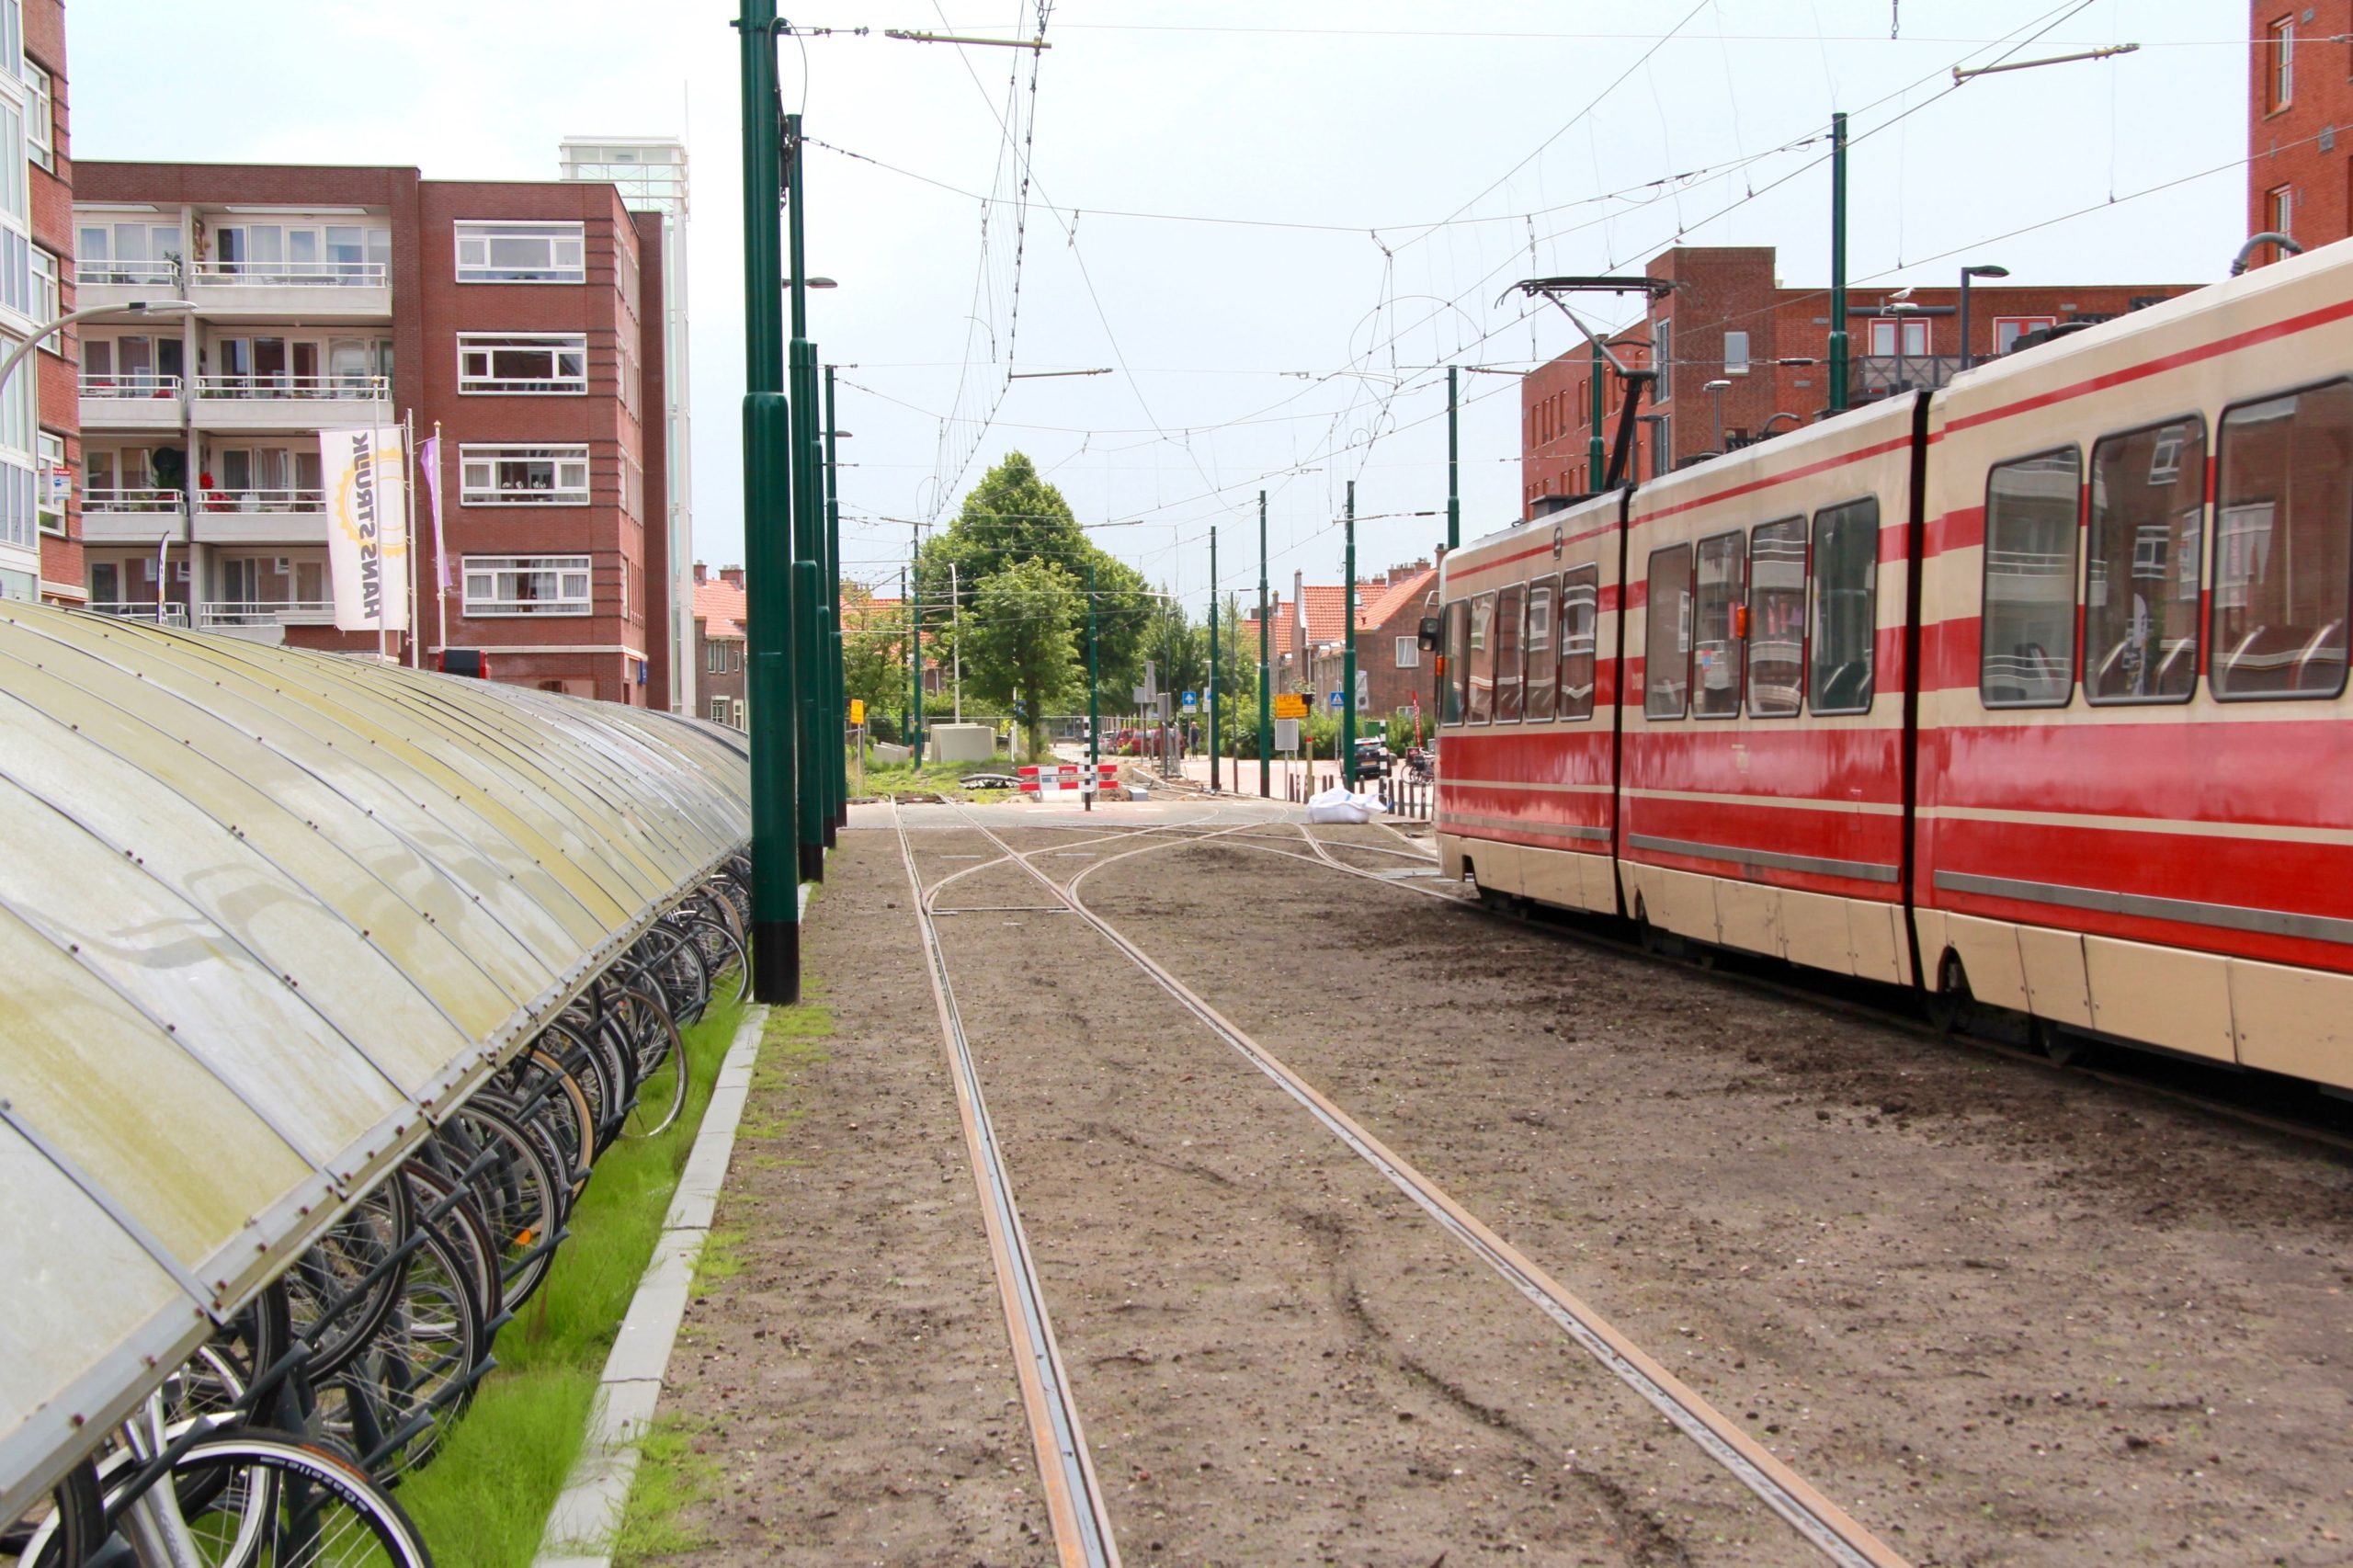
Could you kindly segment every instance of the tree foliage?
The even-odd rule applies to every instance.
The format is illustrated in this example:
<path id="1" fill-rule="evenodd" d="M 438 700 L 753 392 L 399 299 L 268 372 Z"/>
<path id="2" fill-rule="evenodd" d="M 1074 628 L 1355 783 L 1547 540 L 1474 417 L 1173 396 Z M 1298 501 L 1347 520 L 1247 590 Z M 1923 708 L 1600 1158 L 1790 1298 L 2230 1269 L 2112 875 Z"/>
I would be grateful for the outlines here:
<path id="1" fill-rule="evenodd" d="M 1050 706 L 1067 704 L 1083 676 L 1072 627 L 1083 614 L 1083 595 L 1064 567 L 1033 557 L 996 571 L 981 581 L 961 632 L 966 684 L 983 701 L 1012 705 L 1028 731 L 1028 756 L 1036 756 L 1042 751 L 1042 720 Z"/>
<path id="2" fill-rule="evenodd" d="M 895 737 L 910 698 L 905 643 L 908 619 L 904 605 L 876 606 L 871 591 L 860 584 L 842 583 L 843 676 L 846 697 L 866 702 L 869 723 L 880 737 Z"/>

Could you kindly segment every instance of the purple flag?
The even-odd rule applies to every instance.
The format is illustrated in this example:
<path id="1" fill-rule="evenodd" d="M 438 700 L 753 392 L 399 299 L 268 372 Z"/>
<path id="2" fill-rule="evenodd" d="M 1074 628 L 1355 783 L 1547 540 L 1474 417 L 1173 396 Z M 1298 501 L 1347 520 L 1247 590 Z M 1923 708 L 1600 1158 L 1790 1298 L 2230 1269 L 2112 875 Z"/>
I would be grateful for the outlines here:
<path id="1" fill-rule="evenodd" d="M 445 594 L 450 590 L 452 584 L 443 536 L 440 456 L 441 438 L 438 432 L 421 443 L 418 455 L 422 459 L 429 497 L 438 591 Z"/>

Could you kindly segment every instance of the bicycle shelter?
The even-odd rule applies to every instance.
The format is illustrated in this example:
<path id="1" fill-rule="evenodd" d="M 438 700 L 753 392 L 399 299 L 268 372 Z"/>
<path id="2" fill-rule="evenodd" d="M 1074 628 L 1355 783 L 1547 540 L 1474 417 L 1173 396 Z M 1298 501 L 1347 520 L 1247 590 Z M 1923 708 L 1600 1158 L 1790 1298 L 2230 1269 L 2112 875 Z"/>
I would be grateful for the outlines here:
<path id="1" fill-rule="evenodd" d="M 286 1267 L 663 915 L 748 844 L 748 757 L 734 733 L 666 713 L 33 605 L 7 604 L 0 622 L 0 1214 L 10 1264 L 0 1285 L 0 1520 L 16 1517 L 235 1312 Z"/>

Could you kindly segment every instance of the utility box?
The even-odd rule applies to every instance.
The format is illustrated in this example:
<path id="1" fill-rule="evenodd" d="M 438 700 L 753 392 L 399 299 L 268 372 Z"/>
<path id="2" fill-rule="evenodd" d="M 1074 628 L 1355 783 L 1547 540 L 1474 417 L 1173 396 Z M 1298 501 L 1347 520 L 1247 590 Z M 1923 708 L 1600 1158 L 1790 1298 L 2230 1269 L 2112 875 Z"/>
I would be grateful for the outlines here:
<path id="1" fill-rule="evenodd" d="M 941 763 L 993 761 L 996 754 L 996 738 L 994 725 L 980 723 L 934 722 L 929 729 L 930 743 L 927 752 L 932 760 Z"/>

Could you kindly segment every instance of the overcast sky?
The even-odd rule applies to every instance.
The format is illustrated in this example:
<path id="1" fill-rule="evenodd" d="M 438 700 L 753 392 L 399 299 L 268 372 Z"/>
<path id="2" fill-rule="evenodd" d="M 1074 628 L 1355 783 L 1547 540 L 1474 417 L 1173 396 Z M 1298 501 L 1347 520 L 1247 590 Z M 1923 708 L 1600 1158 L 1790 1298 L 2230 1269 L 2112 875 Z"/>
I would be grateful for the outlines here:
<path id="1" fill-rule="evenodd" d="M 1834 108 L 1852 115 L 1850 267 L 1855 280 L 1949 282 L 1961 261 L 2005 264 L 2016 283 L 2200 282 L 2221 278 L 2245 229 L 2246 8 L 2234 0 L 1066 0 L 1050 6 L 1045 53 L 886 40 L 884 27 L 1025 37 L 1037 29 L 1037 0 L 828 0 L 795 23 L 874 29 L 786 45 L 784 98 L 808 119 L 810 267 L 842 286 L 813 297 L 812 335 L 840 371 L 845 559 L 851 576 L 895 582 L 914 519 L 948 515 L 988 463 L 1017 446 L 1051 475 L 1101 542 L 1199 603 L 1209 588 L 1206 530 L 1221 524 L 1221 586 L 1255 595 L 1256 492 L 1269 492 L 1274 577 L 1337 578 L 1342 488 L 1356 480 L 1361 566 L 1411 560 L 1440 539 L 1446 482 L 1444 363 L 1521 369 L 1570 347 L 1574 328 L 1503 293 L 1519 277 L 1633 267 L 1668 243 L 1774 244 L 1788 285 L 1826 282 L 1829 181 L 1820 136 Z M 174 0 L 93 0 L 69 12 L 73 150 L 82 157 L 417 165 L 429 178 L 552 178 L 562 135 L 686 133 L 692 161 L 691 282 L 697 554 L 715 564 L 739 560 L 742 335 L 737 70 L 733 0 L 237 1 L 232 39 L 220 8 Z M 1518 516 L 1517 381 L 1468 373 L 1461 425 L 1465 538 Z M 2138 54 L 1951 83 L 1951 67 L 2130 41 Z M 1006 371 L 1101 368 L 1110 376 L 1008 381 Z"/>

